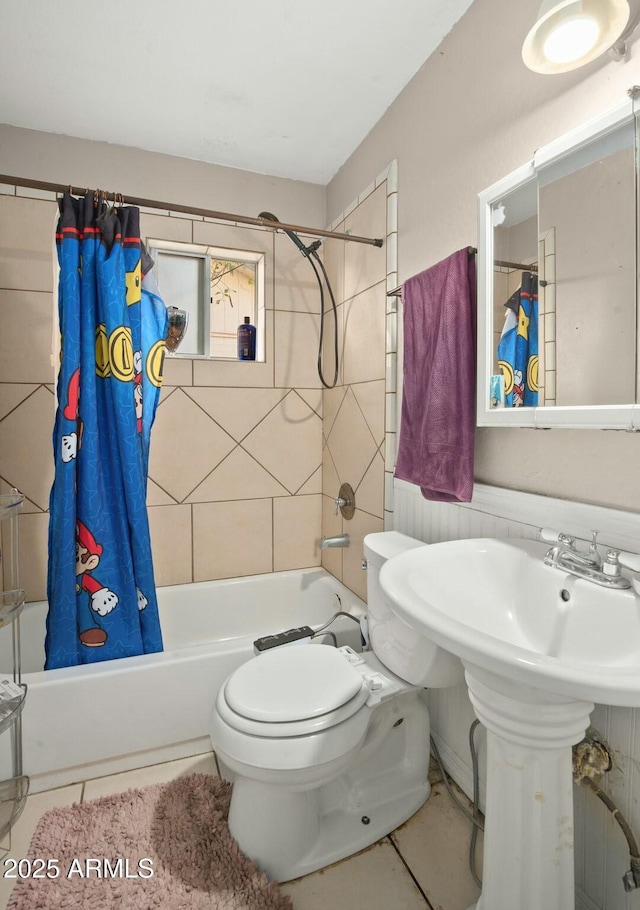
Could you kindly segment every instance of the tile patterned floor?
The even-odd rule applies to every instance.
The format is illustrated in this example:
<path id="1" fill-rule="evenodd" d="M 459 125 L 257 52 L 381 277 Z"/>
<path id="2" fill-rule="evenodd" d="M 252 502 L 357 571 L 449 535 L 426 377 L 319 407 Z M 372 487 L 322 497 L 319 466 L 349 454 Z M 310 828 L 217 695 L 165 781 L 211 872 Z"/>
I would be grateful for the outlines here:
<path id="1" fill-rule="evenodd" d="M 387 837 L 360 853 L 320 871 L 283 885 L 282 890 L 292 898 L 295 910 L 324 910 L 328 905 L 334 910 L 390 910 L 466 910 L 479 894 L 469 871 L 467 858 L 471 825 L 454 805 L 441 779 L 436 774 L 430 799 L 410 820 Z M 5 871 L 5 857 L 18 859 L 26 855 L 31 837 L 42 814 L 50 809 L 123 791 L 130 788 L 165 782 L 193 772 L 217 773 L 213 752 L 97 779 L 29 796 L 23 813 L 12 831 L 11 846 L 6 856 L 0 859 L 0 870 Z M 12 881 L 0 878 L 0 910 L 5 910 L 13 885 Z"/>

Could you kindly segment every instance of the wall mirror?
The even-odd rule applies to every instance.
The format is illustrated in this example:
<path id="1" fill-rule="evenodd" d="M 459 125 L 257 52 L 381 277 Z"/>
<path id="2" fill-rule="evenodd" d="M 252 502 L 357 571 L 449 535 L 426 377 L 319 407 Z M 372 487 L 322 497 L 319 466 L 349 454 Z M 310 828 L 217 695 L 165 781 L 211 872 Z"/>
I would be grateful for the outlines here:
<path id="1" fill-rule="evenodd" d="M 477 421 L 479 426 L 574 427 L 640 429 L 640 342 L 638 310 L 640 212 L 638 198 L 638 163 L 640 104 L 636 98 L 537 151 L 533 160 L 479 194 L 478 269 L 478 394 Z"/>

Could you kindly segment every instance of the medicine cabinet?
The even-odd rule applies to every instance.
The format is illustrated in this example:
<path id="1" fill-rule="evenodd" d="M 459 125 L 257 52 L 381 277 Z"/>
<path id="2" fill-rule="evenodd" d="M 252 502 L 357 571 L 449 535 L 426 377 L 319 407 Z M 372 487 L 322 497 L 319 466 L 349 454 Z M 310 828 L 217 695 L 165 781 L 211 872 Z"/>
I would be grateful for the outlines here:
<path id="1" fill-rule="evenodd" d="M 640 409 L 638 289 L 639 277 L 638 131 L 640 104 L 637 93 L 633 99 L 538 150 L 531 161 L 479 194 L 478 257 L 478 381 L 477 422 L 479 426 L 606 428 L 640 430 Z"/>

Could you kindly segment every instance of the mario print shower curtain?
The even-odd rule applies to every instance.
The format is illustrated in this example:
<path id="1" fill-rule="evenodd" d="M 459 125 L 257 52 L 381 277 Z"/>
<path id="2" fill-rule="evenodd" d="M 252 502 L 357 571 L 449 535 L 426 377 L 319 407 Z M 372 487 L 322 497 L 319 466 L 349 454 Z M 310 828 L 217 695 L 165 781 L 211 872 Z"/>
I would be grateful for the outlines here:
<path id="1" fill-rule="evenodd" d="M 55 471 L 50 500 L 47 631 L 45 644 L 47 669 L 162 651 L 146 504 L 147 471 L 150 435 L 160 391 L 168 314 L 143 261 L 148 258 L 140 240 L 138 208 L 110 206 L 93 193 L 79 200 L 67 194 L 60 201 L 60 215 L 56 235 L 59 267 L 58 309 L 61 338 L 61 356 L 57 387 L 57 407 L 53 439 Z"/>

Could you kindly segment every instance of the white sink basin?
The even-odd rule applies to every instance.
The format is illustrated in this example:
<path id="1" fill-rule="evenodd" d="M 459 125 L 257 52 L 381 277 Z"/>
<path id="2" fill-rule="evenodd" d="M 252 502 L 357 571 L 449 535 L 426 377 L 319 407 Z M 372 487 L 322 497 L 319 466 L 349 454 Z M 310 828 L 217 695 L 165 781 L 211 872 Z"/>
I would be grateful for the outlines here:
<path id="1" fill-rule="evenodd" d="M 640 706 L 640 600 L 633 590 L 610 590 L 543 564 L 543 557 L 549 545 L 533 541 L 511 541 L 491 539 L 471 539 L 446 542 L 408 551 L 387 561 L 380 573 L 380 582 L 394 612 L 412 628 L 469 664 L 503 677 L 571 698 L 622 706 Z"/>

